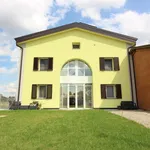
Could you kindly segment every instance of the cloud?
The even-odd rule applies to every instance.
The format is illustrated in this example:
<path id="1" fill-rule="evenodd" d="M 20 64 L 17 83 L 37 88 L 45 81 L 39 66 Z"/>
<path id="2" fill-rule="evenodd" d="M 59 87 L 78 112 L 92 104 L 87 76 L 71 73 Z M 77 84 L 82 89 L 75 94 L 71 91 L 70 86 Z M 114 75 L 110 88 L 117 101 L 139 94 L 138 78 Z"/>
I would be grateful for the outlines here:
<path id="1" fill-rule="evenodd" d="M 3 31 L 11 36 L 12 35 L 17 35 L 26 33 L 31 32 L 33 32 L 45 29 L 49 24 L 49 10 L 52 6 L 53 4 L 53 0 L 34 0 L 30 1 L 24 0 L 16 0 L 12 1 L 8 0 L 1 0 L 0 11 L 0 24 Z"/>
<path id="2" fill-rule="evenodd" d="M 9 37 L 13 38 L 21 35 L 39 31 L 46 29 L 48 26 L 52 26 L 57 23 L 60 19 L 64 19 L 63 18 L 66 13 L 67 9 L 65 8 L 66 9 L 60 8 L 62 9 L 56 8 L 58 7 L 53 8 L 54 6 L 54 0 L 34 0 L 30 1 L 26 0 L 16 0 L 12 1 L 8 0 L 1 0 L 0 11 L 0 28 L 4 29 L 3 30 L 3 34 L 7 35 L 5 38 L 8 36 Z"/>
<path id="3" fill-rule="evenodd" d="M 16 68 L 12 68 L 0 67 L 0 74 L 13 74 L 17 72 L 19 70 Z"/>
<path id="4" fill-rule="evenodd" d="M 150 13 L 140 13 L 133 11 L 129 10 L 125 11 L 122 13 L 111 14 L 109 18 L 103 18 L 101 15 L 101 11 L 105 9 L 105 10 L 109 10 L 112 8 L 118 9 L 124 6 L 125 6 L 126 0 L 92 0 L 92 3 L 91 0 L 68 0 L 66 4 L 66 0 L 56 0 L 56 4 L 61 7 L 68 8 L 68 11 L 71 7 L 75 8 L 76 11 L 81 13 L 82 17 L 90 18 L 92 22 L 91 24 L 92 24 L 105 29 L 110 30 L 121 33 L 136 37 L 139 39 L 137 43 L 137 45 L 150 43 L 150 32 L 149 28 L 150 24 Z"/>
<path id="5" fill-rule="evenodd" d="M 20 49 L 17 47 L 16 47 L 12 50 L 11 51 L 12 47 L 11 49 L 11 44 L 6 44 L 8 45 L 0 45 L 0 56 L 9 56 L 10 57 L 10 61 L 19 63 L 20 55 Z"/>
<path id="6" fill-rule="evenodd" d="M 137 37 L 139 39 L 137 43 L 140 44 L 145 44 L 150 43 L 150 32 L 149 28 L 150 24 L 150 13 L 141 13 L 141 14 L 134 11 L 126 11 L 123 13 L 115 14 L 113 15 L 109 18 L 105 19 L 105 18 L 98 21 L 97 23 L 94 19 L 93 21 L 95 25 L 101 24 L 105 29 L 109 29 L 115 31 L 123 33 L 128 35 Z"/>
<path id="7" fill-rule="evenodd" d="M 5 85 L 0 85 L 0 94 L 4 94 L 4 95 L 8 96 L 12 95 L 10 96 L 15 96 L 17 91 L 17 85 L 16 87 L 17 83 L 18 82 L 13 82 L 9 83 Z"/>
<path id="8" fill-rule="evenodd" d="M 61 6 L 66 8 L 73 7 L 77 10 L 75 11 L 81 12 L 82 17 L 87 17 L 91 19 L 98 20 L 102 17 L 101 16 L 100 14 L 102 9 L 104 9 L 119 8 L 125 5 L 126 0 L 91 0 L 93 1 L 89 0 L 68 0 L 66 4 L 66 0 L 56 0 L 57 5 Z"/>

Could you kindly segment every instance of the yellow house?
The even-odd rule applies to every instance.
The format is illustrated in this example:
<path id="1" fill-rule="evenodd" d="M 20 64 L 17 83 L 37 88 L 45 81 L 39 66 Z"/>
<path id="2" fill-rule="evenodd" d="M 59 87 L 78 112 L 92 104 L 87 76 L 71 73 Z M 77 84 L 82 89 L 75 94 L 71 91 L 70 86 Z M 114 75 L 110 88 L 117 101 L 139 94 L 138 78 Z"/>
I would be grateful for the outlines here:
<path id="1" fill-rule="evenodd" d="M 21 49 L 21 55 L 20 76 L 18 92 L 18 101 L 21 101 L 21 105 L 28 105 L 34 101 L 38 101 L 42 106 L 42 108 L 63 108 L 67 109 L 106 108 L 117 108 L 120 104 L 121 101 L 132 101 L 134 96 L 132 84 L 131 82 L 128 52 L 128 48 L 135 45 L 137 39 L 136 38 L 120 34 L 97 28 L 97 27 L 82 23 L 77 23 L 73 23 L 24 36 L 16 38 L 16 43 Z"/>

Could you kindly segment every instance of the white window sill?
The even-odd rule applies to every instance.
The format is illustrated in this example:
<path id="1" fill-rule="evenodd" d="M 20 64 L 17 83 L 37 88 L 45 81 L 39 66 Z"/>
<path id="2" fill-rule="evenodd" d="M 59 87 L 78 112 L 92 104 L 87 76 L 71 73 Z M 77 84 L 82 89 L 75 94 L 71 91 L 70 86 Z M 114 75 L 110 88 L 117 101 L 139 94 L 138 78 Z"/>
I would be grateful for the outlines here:
<path id="1" fill-rule="evenodd" d="M 118 99 L 115 97 L 106 97 L 106 99 Z"/>

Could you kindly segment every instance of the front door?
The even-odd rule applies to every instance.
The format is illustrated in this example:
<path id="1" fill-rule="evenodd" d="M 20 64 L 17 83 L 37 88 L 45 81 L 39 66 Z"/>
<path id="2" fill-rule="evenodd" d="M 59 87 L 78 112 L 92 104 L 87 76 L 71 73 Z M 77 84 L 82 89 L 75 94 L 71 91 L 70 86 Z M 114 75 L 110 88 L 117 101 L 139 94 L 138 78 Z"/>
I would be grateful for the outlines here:
<path id="1" fill-rule="evenodd" d="M 84 101 L 84 93 L 83 86 L 84 88 L 83 84 L 79 84 L 81 85 L 77 85 L 77 100 L 76 98 L 77 104 L 78 109 L 79 108 L 83 108 L 84 104 L 83 105 Z"/>
<path id="2" fill-rule="evenodd" d="M 59 107 L 64 108 L 91 108 L 92 106 L 92 94 L 91 96 L 92 90 L 92 84 L 61 84 L 61 101 L 60 105 L 62 105 Z"/>

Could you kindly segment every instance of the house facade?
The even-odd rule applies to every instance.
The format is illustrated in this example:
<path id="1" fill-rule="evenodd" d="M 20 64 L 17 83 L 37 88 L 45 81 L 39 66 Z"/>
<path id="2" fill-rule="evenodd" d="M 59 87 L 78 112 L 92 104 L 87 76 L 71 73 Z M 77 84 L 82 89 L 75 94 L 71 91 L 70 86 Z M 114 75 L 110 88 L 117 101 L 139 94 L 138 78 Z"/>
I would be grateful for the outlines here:
<path id="1" fill-rule="evenodd" d="M 131 79 L 128 52 L 128 48 L 135 45 L 137 39 L 135 38 L 112 32 L 100 29 L 90 25 L 82 23 L 73 23 L 70 24 L 51 29 L 28 35 L 16 38 L 16 43 L 21 49 L 21 57 L 20 76 L 18 92 L 18 101 L 21 101 L 21 105 L 28 105 L 34 101 L 38 101 L 42 106 L 42 108 L 61 108 L 68 109 L 77 108 L 75 109 L 84 108 L 117 108 L 120 104 L 121 101 L 132 101 L 133 99 Z"/>
<path id="2" fill-rule="evenodd" d="M 136 84 L 137 98 L 138 107 L 141 109 L 148 110 L 150 110 L 150 91 L 149 93 L 150 87 L 150 72 L 149 68 L 150 64 L 150 45 L 145 45 L 141 46 L 137 46 L 131 49 L 130 53 L 133 58 L 134 67 L 135 77 Z"/>

